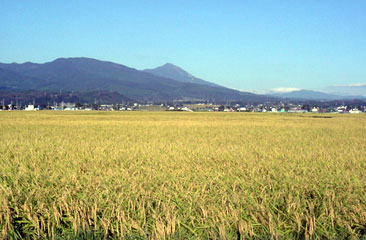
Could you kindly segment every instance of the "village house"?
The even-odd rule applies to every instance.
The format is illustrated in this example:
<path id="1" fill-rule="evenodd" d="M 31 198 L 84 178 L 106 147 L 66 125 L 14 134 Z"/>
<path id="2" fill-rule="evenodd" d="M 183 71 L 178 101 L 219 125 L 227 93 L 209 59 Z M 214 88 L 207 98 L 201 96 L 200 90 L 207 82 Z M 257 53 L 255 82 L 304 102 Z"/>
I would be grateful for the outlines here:
<path id="1" fill-rule="evenodd" d="M 33 106 L 35 105 L 27 105 L 24 110 L 27 111 L 34 111 L 37 109 Z"/>
<path id="2" fill-rule="evenodd" d="M 360 114 L 361 112 L 359 109 L 355 108 L 354 108 L 350 110 L 349 113 L 354 114 Z"/>

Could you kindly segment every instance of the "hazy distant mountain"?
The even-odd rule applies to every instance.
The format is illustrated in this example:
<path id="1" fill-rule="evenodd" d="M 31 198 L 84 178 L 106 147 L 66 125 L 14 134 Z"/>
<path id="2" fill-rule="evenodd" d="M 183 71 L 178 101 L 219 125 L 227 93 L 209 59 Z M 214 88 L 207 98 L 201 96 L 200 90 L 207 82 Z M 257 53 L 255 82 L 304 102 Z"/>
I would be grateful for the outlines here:
<path id="1" fill-rule="evenodd" d="M 146 69 L 142 71 L 147 72 L 157 76 L 168 78 L 181 82 L 192 83 L 202 84 L 212 86 L 217 86 L 219 85 L 200 79 L 195 77 L 189 73 L 179 67 L 176 66 L 170 63 L 166 63 L 165 65 L 152 69 Z"/>
<path id="2" fill-rule="evenodd" d="M 72 91 L 79 92 L 102 91 L 114 91 L 128 98 L 138 100 L 145 100 L 164 101 L 180 99 L 201 99 L 219 101 L 239 100 L 253 102 L 264 101 L 274 99 L 272 97 L 233 90 L 224 87 L 179 81 L 164 77 L 154 75 L 145 71 L 141 71 L 119 64 L 88 58 L 61 58 L 54 61 L 42 64 L 29 63 L 18 64 L 14 63 L 10 64 L 6 64 L 0 63 L 0 88 L 9 89 L 25 90 L 30 89 L 46 91 Z"/>
<path id="3" fill-rule="evenodd" d="M 277 92 L 273 92 L 268 94 L 277 97 L 288 98 L 306 100 L 330 100 L 347 99 L 351 99 L 362 98 L 362 96 L 343 96 L 325 93 L 324 92 L 309 90 L 295 90 L 297 91 L 285 92 L 281 93 Z"/>
<path id="4" fill-rule="evenodd" d="M 357 83 L 359 84 L 354 84 L 336 85 L 327 87 L 322 89 L 322 91 L 332 94 L 340 95 L 345 96 L 361 96 L 366 97 L 366 83 Z"/>

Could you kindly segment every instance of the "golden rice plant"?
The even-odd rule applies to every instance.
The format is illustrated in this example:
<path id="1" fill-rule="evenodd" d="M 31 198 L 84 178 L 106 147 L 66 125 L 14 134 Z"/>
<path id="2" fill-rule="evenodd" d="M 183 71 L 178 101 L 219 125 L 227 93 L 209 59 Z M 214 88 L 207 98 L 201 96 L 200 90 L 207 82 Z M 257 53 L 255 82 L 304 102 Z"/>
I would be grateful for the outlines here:
<path id="1" fill-rule="evenodd" d="M 351 239 L 366 238 L 366 116 L 341 115 L 333 114 L 324 119 L 309 114 L 201 113 L 153 112 L 0 112 L 0 238 L 7 239 L 275 239 Z"/>

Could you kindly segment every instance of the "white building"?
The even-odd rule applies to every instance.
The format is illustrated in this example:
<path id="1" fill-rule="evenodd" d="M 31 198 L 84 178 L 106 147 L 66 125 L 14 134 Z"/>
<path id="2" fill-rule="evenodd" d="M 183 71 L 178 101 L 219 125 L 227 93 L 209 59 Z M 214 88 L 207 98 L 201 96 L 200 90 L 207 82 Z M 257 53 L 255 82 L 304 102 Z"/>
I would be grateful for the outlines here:
<path id="1" fill-rule="evenodd" d="M 311 112 L 316 113 L 319 111 L 316 107 L 313 107 L 311 111 Z"/>
<path id="2" fill-rule="evenodd" d="M 34 106 L 35 105 L 27 105 L 25 109 L 27 111 L 35 111 L 36 110 Z"/>
<path id="3" fill-rule="evenodd" d="M 337 106 L 337 111 L 338 113 L 342 113 L 346 112 L 347 107 L 345 106 L 339 106 L 338 108 Z"/>
<path id="4" fill-rule="evenodd" d="M 185 111 L 192 112 L 192 110 L 187 107 L 184 107 L 180 110 Z"/>
<path id="5" fill-rule="evenodd" d="M 77 108 L 73 107 L 67 107 L 63 110 L 68 111 L 72 111 L 79 110 Z"/>
<path id="6" fill-rule="evenodd" d="M 359 109 L 355 108 L 353 110 L 352 108 L 349 112 L 349 113 L 354 114 L 360 114 L 361 112 Z"/>

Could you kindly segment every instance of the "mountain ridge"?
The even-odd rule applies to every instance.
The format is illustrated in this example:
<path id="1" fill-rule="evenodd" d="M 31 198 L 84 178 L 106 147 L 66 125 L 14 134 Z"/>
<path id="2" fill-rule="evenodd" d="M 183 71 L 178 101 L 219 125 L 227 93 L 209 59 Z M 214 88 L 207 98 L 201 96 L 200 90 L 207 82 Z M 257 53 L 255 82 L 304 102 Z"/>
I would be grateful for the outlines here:
<path id="1" fill-rule="evenodd" d="M 267 94 L 273 96 L 278 97 L 295 99 L 304 100 L 333 100 L 352 99 L 361 99 L 365 97 L 361 96 L 344 96 L 333 94 L 327 93 L 320 91 L 311 90 L 303 89 L 298 89 L 300 90 L 296 90 L 288 92 L 274 92 Z"/>
<path id="2" fill-rule="evenodd" d="M 5 85 L 9 88 L 21 90 L 31 89 L 45 91 L 76 91 L 80 92 L 97 91 L 115 91 L 130 99 L 134 99 L 138 101 L 166 101 L 184 99 L 200 99 L 214 101 L 262 101 L 273 99 L 273 97 L 238 91 L 223 87 L 179 81 L 169 78 L 157 76 L 147 72 L 128 67 L 124 65 L 107 61 L 101 61 L 93 58 L 78 57 L 74 58 L 60 58 L 42 64 L 29 62 L 21 64 L 12 63 L 8 64 L 0 63 L 0 69 L 4 69 L 0 74 L 0 87 Z M 18 75 L 21 81 L 12 81 L 6 80 L 9 74 Z"/>

